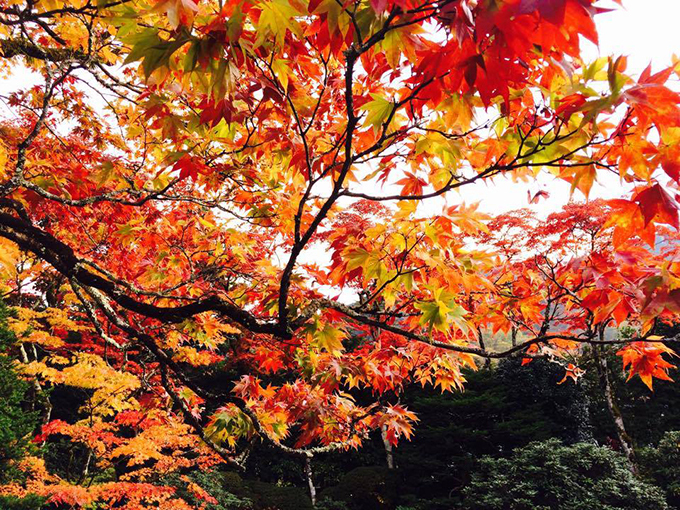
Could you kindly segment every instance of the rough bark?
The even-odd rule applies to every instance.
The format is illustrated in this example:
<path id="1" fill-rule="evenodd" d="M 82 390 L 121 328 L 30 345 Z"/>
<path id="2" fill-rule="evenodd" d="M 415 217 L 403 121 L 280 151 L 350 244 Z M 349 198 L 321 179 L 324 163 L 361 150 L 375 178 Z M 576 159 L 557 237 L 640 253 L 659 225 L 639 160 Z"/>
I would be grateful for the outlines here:
<path id="1" fill-rule="evenodd" d="M 631 436 L 627 433 L 623 417 L 617 403 L 616 396 L 612 387 L 609 373 L 609 369 L 606 357 L 599 346 L 595 346 L 594 349 L 600 380 L 609 412 L 612 418 L 621 448 L 628 462 L 630 468 L 633 473 L 637 475 L 637 468 L 633 443 Z"/>

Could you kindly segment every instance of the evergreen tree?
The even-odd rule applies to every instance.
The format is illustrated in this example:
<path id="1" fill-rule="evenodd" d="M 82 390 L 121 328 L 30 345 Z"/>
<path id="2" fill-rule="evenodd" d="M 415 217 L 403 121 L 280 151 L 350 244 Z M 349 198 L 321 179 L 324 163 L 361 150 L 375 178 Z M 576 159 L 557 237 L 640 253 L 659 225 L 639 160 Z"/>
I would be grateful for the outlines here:
<path id="1" fill-rule="evenodd" d="M 37 424 L 37 413 L 24 410 L 26 395 L 30 385 L 19 377 L 15 369 L 15 363 L 9 353 L 16 345 L 16 338 L 7 326 L 7 319 L 11 312 L 2 300 L 0 301 L 0 484 L 6 483 L 20 479 L 20 474 L 15 468 L 15 464 L 25 455 L 30 443 L 29 438 Z M 41 498 L 31 496 L 23 499 L 0 497 L 0 508 L 5 509 L 28 510 L 39 508 L 42 502 Z"/>
<path id="2" fill-rule="evenodd" d="M 7 327 L 7 319 L 10 312 L 4 302 L 0 301 L 0 482 L 4 483 L 15 474 L 11 464 L 23 456 L 27 447 L 28 437 L 35 427 L 37 420 L 36 412 L 26 412 L 23 405 L 29 386 L 16 372 L 13 359 L 9 356 L 9 352 L 15 345 L 16 339 L 12 333 Z"/>

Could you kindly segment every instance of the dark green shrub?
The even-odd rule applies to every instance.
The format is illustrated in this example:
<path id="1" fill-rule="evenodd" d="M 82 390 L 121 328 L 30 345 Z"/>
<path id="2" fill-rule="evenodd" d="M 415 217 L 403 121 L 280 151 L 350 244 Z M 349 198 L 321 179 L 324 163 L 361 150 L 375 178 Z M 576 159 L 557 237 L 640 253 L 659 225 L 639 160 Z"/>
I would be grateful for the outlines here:
<path id="1" fill-rule="evenodd" d="M 230 472 L 224 474 L 222 478 L 225 490 L 237 497 L 252 502 L 252 510 L 313 510 L 308 494 L 304 489 L 298 487 L 288 486 L 283 486 L 252 480 L 244 480 L 237 473 Z"/>
<path id="2" fill-rule="evenodd" d="M 515 451 L 510 458 L 483 458 L 469 485 L 464 489 L 466 510 L 639 510 L 648 509 L 663 510 L 668 508 L 662 490 L 638 479 L 631 473 L 622 457 L 610 449 L 587 443 L 578 443 L 567 447 L 556 440 L 532 443 Z"/>
<path id="3" fill-rule="evenodd" d="M 325 497 L 318 501 L 315 507 L 315 510 L 349 510 L 348 504 L 343 501 L 337 501 Z"/>
<path id="4" fill-rule="evenodd" d="M 382 467 L 359 467 L 345 474 L 340 480 L 339 484 L 324 490 L 320 493 L 321 498 L 327 498 L 331 500 L 345 502 L 350 510 L 390 510 L 396 507 L 399 484 L 398 475 L 394 472 Z"/>
<path id="5" fill-rule="evenodd" d="M 279 486 L 268 483 L 256 481 L 248 481 L 247 484 L 253 494 L 254 506 L 255 510 L 313 510 L 310 498 L 305 490 L 299 487 L 287 486 Z"/>
<path id="6" fill-rule="evenodd" d="M 638 459 L 642 472 L 666 492 L 668 503 L 674 508 L 680 508 L 680 431 L 666 432 L 656 447 L 649 447 L 641 449 L 638 453 Z"/>

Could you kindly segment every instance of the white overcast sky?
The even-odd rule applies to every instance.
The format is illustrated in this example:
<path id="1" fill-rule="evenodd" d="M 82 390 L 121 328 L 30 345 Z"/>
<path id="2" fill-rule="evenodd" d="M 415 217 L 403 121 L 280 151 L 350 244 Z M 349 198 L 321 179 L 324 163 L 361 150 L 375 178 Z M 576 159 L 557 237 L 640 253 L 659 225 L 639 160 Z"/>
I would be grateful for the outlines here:
<path id="1" fill-rule="evenodd" d="M 628 55 L 628 73 L 639 74 L 651 62 L 654 71 L 670 66 L 673 54 L 680 55 L 680 0 L 623 0 L 623 9 L 611 0 L 598 2 L 600 6 L 614 8 L 612 12 L 601 14 L 595 17 L 600 37 L 599 49 L 586 41 L 584 45 L 585 60 L 593 60 L 599 56 L 618 55 Z M 537 183 L 513 183 L 509 178 L 500 178 L 489 184 L 481 184 L 464 188 L 458 197 L 450 196 L 448 200 L 449 204 L 461 201 L 468 203 L 479 202 L 480 211 L 496 214 L 524 207 L 528 207 L 542 215 L 559 209 L 570 200 L 570 184 L 544 175 Z M 609 198 L 620 197 L 624 192 L 617 177 L 604 176 L 593 187 L 590 198 Z M 542 189 L 548 191 L 552 196 L 536 205 L 528 205 L 527 190 L 533 194 Z M 572 199 L 581 201 L 585 198 L 576 190 Z"/>

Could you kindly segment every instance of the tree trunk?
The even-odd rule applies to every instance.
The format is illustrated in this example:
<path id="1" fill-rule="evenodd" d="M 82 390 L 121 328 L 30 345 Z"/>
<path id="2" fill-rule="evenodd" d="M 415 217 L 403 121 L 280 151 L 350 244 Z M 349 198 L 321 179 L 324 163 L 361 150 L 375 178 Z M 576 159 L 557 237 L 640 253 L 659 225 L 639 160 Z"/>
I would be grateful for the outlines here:
<path id="1" fill-rule="evenodd" d="M 483 335 L 481 328 L 477 328 L 479 345 L 481 349 L 485 351 L 487 349 L 486 348 Z M 488 369 L 489 368 L 491 363 L 491 359 L 487 357 L 484 360 L 484 367 Z"/>
<path id="2" fill-rule="evenodd" d="M 316 504 L 316 489 L 314 485 L 313 478 L 313 473 L 311 463 L 311 457 L 307 456 L 305 459 L 305 472 L 309 489 L 310 497 L 313 506 L 317 505 Z"/>
<path id="3" fill-rule="evenodd" d="M 383 426 L 381 429 L 381 435 L 383 442 L 385 450 L 386 456 L 387 466 L 390 470 L 394 469 L 393 445 L 390 442 L 387 437 L 387 427 Z"/>
<path id="4" fill-rule="evenodd" d="M 45 393 L 39 381 L 35 377 L 32 382 L 33 389 L 33 393 L 30 404 L 31 410 L 35 410 L 36 405 L 39 398 L 42 400 L 43 410 L 41 421 L 43 426 L 48 424 L 51 418 L 52 408 L 51 402 L 49 398 Z M 20 344 L 19 348 L 22 360 L 27 365 L 30 361 L 27 352 L 23 344 Z M 34 344 L 33 347 L 33 353 L 35 361 L 39 360 L 37 354 Z M 43 440 L 43 445 L 46 443 Z"/>
<path id="5" fill-rule="evenodd" d="M 633 473 L 637 475 L 637 468 L 632 439 L 626 430 L 624 420 L 616 401 L 616 397 L 611 384 L 608 365 L 605 353 L 601 352 L 599 346 L 594 346 L 595 356 L 597 363 L 600 380 L 605 397 L 608 409 L 613 420 L 619 441 L 623 452 Z"/>

